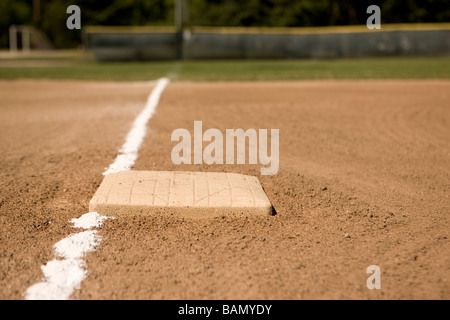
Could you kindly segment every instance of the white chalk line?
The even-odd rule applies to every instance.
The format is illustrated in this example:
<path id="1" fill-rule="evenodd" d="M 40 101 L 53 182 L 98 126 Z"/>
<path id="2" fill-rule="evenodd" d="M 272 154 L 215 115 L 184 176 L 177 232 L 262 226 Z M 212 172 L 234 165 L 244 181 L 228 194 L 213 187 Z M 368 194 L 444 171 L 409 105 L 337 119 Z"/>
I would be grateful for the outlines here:
<path id="1" fill-rule="evenodd" d="M 44 276 L 41 282 L 35 284 L 28 288 L 24 294 L 26 300 L 68 300 L 75 289 L 79 288 L 81 283 L 88 273 L 83 259 L 86 253 L 94 251 L 99 244 L 101 240 L 98 230 L 91 230 L 101 226 L 105 220 L 114 218 L 102 216 L 96 212 L 91 212 L 83 215 L 79 218 L 70 220 L 74 228 L 81 228 L 87 230 L 82 232 L 71 234 L 54 245 L 55 255 L 57 257 L 41 267 Z M 133 166 L 137 157 L 138 152 L 146 133 L 147 122 L 152 116 L 159 102 L 162 93 L 169 82 L 168 78 L 163 78 L 158 80 L 155 87 L 150 94 L 145 107 L 135 120 L 132 128 L 127 136 L 126 141 L 120 150 L 120 153 L 115 160 L 103 174 L 106 175 L 110 173 L 130 170 Z"/>
<path id="2" fill-rule="evenodd" d="M 146 133 L 147 122 L 152 116 L 159 102 L 162 93 L 169 82 L 168 78 L 163 78 L 158 81 L 148 98 L 146 106 L 135 120 L 132 128 L 128 134 L 125 142 L 119 151 L 120 153 L 115 160 L 103 174 L 104 175 L 117 172 L 130 170 L 133 166 L 137 157 L 138 152 Z"/>
<path id="3" fill-rule="evenodd" d="M 86 276 L 87 272 L 83 258 L 86 253 L 94 251 L 101 240 L 97 230 L 89 230 L 100 227 L 103 223 L 103 221 L 111 218 L 102 216 L 94 211 L 81 216 L 80 218 L 70 220 L 74 228 L 81 228 L 89 231 L 72 234 L 58 242 L 54 245 L 55 255 L 57 257 L 41 267 L 44 277 L 42 281 L 28 288 L 25 294 L 25 300 L 68 300 L 74 289 L 79 288 L 82 281 Z"/>

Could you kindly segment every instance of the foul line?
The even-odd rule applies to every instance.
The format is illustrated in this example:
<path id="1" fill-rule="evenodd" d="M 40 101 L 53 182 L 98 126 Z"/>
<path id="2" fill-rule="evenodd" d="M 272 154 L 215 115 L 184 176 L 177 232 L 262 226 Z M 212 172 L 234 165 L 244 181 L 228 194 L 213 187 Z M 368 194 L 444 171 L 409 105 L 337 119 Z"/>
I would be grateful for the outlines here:
<path id="1" fill-rule="evenodd" d="M 101 226 L 104 220 L 113 218 L 102 216 L 95 212 L 90 212 L 70 221 L 74 228 L 80 228 L 88 230 L 69 235 L 54 245 L 55 255 L 57 257 L 41 267 L 44 276 L 41 282 L 35 284 L 28 288 L 24 295 L 26 300 L 65 300 L 69 299 L 74 290 L 79 287 L 81 283 L 88 273 L 83 258 L 86 253 L 94 251 L 101 241 L 101 238 L 97 230 L 91 230 Z M 147 123 L 152 116 L 159 102 L 162 93 L 170 81 L 166 78 L 160 78 L 152 91 L 143 110 L 135 120 L 132 128 L 127 136 L 126 141 L 120 150 L 120 153 L 115 160 L 103 174 L 104 175 L 111 173 L 130 170 L 133 166 L 137 157 L 138 151 L 145 136 Z"/>
<path id="2" fill-rule="evenodd" d="M 152 116 L 159 102 L 162 93 L 170 81 L 166 78 L 160 78 L 149 97 L 146 106 L 140 114 L 135 120 L 133 124 L 133 127 L 127 135 L 126 141 L 119 151 L 120 153 L 115 160 L 103 174 L 106 175 L 112 173 L 130 170 L 133 166 L 137 157 L 138 152 L 146 133 L 147 122 Z"/>

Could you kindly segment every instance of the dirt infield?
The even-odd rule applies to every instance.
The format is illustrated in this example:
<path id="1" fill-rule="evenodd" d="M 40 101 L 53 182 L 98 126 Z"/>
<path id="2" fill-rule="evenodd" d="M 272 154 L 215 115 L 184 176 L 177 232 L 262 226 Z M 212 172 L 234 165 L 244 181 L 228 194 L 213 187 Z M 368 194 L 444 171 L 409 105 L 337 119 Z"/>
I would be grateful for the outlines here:
<path id="1" fill-rule="evenodd" d="M 96 251 L 88 254 L 85 259 L 89 275 L 72 295 L 73 299 L 416 299 L 450 299 L 450 227 L 448 214 L 450 207 L 450 81 L 306 81 L 269 83 L 171 83 L 164 92 L 155 114 L 149 123 L 148 132 L 135 166 L 136 170 L 172 170 L 233 172 L 257 176 L 278 214 L 272 217 L 220 218 L 200 220 L 178 219 L 163 217 L 129 217 L 107 221 L 100 230 L 103 240 Z M 142 83 L 114 83 L 34 81 L 0 82 L 0 154 L 0 299 L 21 299 L 25 290 L 43 277 L 39 267 L 53 258 L 53 245 L 74 231 L 67 222 L 87 212 L 89 201 L 103 178 L 101 174 L 114 159 L 134 118 L 143 107 L 152 86 Z M 233 128 L 280 129 L 280 170 L 275 176 L 260 176 L 260 165 L 174 165 L 171 160 L 171 132 L 179 127 L 193 131 L 194 120 L 203 120 L 204 129 L 216 128 L 222 131 Z M 377 264 L 381 270 L 381 290 L 368 290 L 366 268 Z"/>
<path id="2" fill-rule="evenodd" d="M 0 86 L 0 116 L 2 120 L 0 126 L 0 166 L 0 297 L 4 299 L 21 299 L 26 288 L 42 278 L 41 266 L 53 258 L 53 245 L 74 231 L 69 224 L 70 218 L 77 218 L 88 211 L 88 202 L 102 180 L 101 172 L 115 156 L 136 114 L 140 112 L 151 88 L 149 84 L 123 86 L 118 84 L 45 81 L 1 81 Z"/>

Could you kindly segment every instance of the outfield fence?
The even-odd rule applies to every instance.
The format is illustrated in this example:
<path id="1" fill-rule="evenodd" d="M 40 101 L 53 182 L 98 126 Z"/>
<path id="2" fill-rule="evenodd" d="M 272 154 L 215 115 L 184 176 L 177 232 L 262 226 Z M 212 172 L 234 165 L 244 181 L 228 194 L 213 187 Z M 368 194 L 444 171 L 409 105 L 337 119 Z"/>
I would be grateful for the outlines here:
<path id="1" fill-rule="evenodd" d="M 92 50 L 98 61 L 154 60 L 195 59 L 286 59 L 309 58 L 317 59 L 326 58 L 353 58 L 358 57 L 450 55 L 450 23 L 439 24 L 414 24 L 382 25 L 382 30 L 370 30 L 365 26 L 326 27 L 308 28 L 228 28 L 196 27 L 177 32 L 176 28 L 166 27 L 86 27 L 86 46 Z"/>

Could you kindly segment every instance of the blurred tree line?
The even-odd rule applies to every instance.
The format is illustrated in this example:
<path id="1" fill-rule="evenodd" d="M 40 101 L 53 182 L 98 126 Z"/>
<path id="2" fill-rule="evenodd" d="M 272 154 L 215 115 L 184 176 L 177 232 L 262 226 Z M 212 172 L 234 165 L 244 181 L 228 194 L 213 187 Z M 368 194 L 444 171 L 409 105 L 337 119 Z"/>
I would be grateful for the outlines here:
<path id="1" fill-rule="evenodd" d="M 450 0 L 323 0 L 190 0 L 190 21 L 192 25 L 205 26 L 253 26 L 276 27 L 345 25 L 365 24 L 368 17 L 366 10 L 369 5 L 375 4 L 380 6 L 382 23 L 437 22 L 450 22 Z M 22 25 L 20 24 L 33 25 L 44 31 L 57 48 L 77 47 L 81 42 L 81 31 L 66 29 L 66 20 L 69 16 L 66 12 L 67 7 L 73 3 L 81 8 L 82 26 L 93 25 L 173 25 L 174 17 L 174 0 L 13 0 L 0 0 L 0 47 L 8 47 L 8 29 L 11 24 Z"/>

